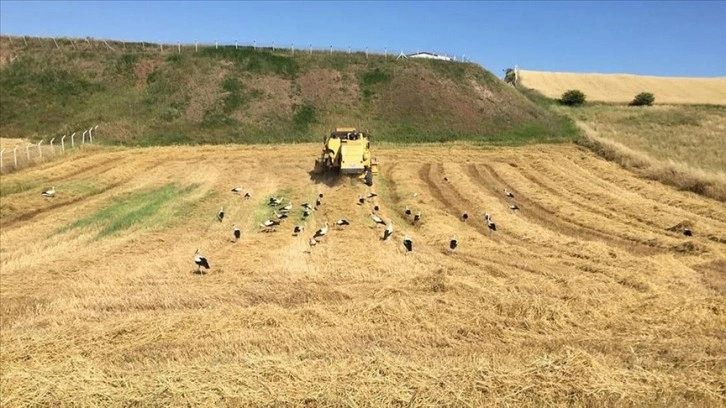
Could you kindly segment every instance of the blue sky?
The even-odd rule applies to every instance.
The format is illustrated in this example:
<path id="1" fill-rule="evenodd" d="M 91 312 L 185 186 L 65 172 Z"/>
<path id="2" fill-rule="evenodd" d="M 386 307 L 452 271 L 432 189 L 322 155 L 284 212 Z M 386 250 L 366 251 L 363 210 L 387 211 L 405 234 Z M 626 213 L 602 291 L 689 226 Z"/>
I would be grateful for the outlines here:
<path id="1" fill-rule="evenodd" d="M 683 2 L 677 1 L 588 2 L 584 1 L 542 2 L 511 1 L 449 2 L 421 1 L 387 2 L 382 1 L 296 2 L 270 1 L 265 2 L 113 1 L 21 1 L 1 0 L 0 5 L 0 34 L 9 35 L 88 37 L 119 40 L 175 43 L 228 43 L 276 45 L 322 48 L 365 50 L 394 53 L 424 51 L 463 55 L 500 76 L 503 69 L 517 64 L 523 69 L 550 71 L 620 73 L 666 76 L 705 77 L 726 76 L 726 1 Z"/>

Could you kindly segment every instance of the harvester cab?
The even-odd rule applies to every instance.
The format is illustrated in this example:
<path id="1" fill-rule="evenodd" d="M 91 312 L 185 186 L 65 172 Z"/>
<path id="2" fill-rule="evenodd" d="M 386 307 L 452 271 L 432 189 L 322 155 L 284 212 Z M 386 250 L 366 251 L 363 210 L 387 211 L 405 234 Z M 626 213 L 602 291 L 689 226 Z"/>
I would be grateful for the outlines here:
<path id="1" fill-rule="evenodd" d="M 374 174 L 378 174 L 378 164 L 376 160 L 371 157 L 370 148 L 370 137 L 367 132 L 359 131 L 355 128 L 337 128 L 331 133 L 323 138 L 323 150 L 320 158 L 316 159 L 314 172 L 318 174 L 328 172 L 334 172 L 345 175 L 356 175 L 368 185 L 372 185 L 372 179 Z"/>

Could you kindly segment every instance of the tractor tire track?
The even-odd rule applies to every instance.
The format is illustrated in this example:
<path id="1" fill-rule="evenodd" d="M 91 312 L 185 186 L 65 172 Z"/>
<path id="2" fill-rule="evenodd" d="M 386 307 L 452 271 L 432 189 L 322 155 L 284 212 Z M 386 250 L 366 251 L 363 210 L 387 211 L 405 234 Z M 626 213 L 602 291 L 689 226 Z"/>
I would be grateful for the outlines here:
<path id="1" fill-rule="evenodd" d="M 660 244 L 655 242 L 651 245 L 617 236 L 612 235 L 577 222 L 559 217 L 557 213 L 542 206 L 534 201 L 521 196 L 516 200 L 524 205 L 526 210 L 523 215 L 532 217 L 535 222 L 553 231 L 560 232 L 573 238 L 594 241 L 598 241 L 614 245 L 631 253 L 647 253 L 651 254 L 664 252 L 665 248 L 660 247 Z M 473 182 L 486 189 L 496 196 L 501 196 L 497 186 L 508 184 L 489 164 L 480 164 L 488 171 L 485 176 L 474 163 L 466 167 L 470 177 Z M 500 197 L 500 201 L 508 205 L 507 199 Z M 633 248 L 634 244 L 639 248 Z"/>

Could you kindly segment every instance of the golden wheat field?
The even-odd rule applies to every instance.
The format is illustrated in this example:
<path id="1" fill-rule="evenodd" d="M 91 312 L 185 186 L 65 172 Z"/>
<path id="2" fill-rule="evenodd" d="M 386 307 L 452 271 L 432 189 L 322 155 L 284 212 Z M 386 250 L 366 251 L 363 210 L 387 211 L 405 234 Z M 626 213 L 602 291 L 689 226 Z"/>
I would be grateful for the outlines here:
<path id="1" fill-rule="evenodd" d="M 726 105 L 726 77 L 706 78 L 693 78 L 663 77 L 627 74 L 573 73 L 520 70 L 520 83 L 525 87 L 535 89 L 550 98 L 560 98 L 567 90 L 578 89 L 584 93 L 588 101 L 626 103 L 631 102 L 636 95 L 642 92 L 649 92 L 655 95 L 655 104 L 703 104 Z"/>
<path id="2" fill-rule="evenodd" d="M 371 188 L 353 180 L 314 180 L 308 173 L 320 146 L 306 144 L 285 146 L 227 146 L 88 149 L 0 178 L 1 406 L 306 406 L 396 407 L 453 406 L 722 406 L 726 404 L 726 208 L 723 203 L 642 179 L 574 145 L 538 145 L 516 148 L 482 148 L 456 144 L 449 147 L 378 147 L 375 152 L 382 167 Z M 273 232 L 261 232 L 259 224 L 273 213 L 266 203 L 274 195 L 294 204 L 290 216 Z M 381 240 L 384 228 L 370 219 L 373 205 L 395 230 L 390 240 Z M 312 202 L 322 192 L 322 205 L 305 221 L 301 221 L 302 202 Z M 196 248 L 207 257 L 212 269 L 199 275 L 193 258 Z M 308 240 L 328 219 L 329 233 L 311 248 Z M 237 185 L 252 193 L 251 200 L 230 192 Z M 422 217 L 416 225 L 403 212 L 406 206 Z M 379 195 L 358 206 L 358 196 L 372 191 Z M 413 240 L 413 252 L 406 253 L 402 241 L 406 234 Z M 491 232 L 481 214 L 490 213 L 497 229 Z M 232 224 L 242 229 L 241 240 L 233 242 Z M 55 197 L 41 197 L 41 190 L 55 186 Z M 460 242 L 455 253 L 447 248 L 452 235 Z M 292 236 L 294 224 L 307 226 L 301 236 Z M 341 229 L 331 223 L 345 217 L 351 224 Z M 226 214 L 221 222 L 215 217 L 222 206 Z"/>

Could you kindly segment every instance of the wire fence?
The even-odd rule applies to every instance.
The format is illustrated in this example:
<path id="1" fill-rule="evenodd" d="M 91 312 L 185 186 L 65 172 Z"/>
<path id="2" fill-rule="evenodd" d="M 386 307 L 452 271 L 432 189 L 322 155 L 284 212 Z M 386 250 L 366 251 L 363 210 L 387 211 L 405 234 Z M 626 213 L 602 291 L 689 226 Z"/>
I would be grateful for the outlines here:
<path id="1" fill-rule="evenodd" d="M 99 125 L 96 125 L 85 130 L 73 132 L 71 135 L 65 135 L 48 139 L 42 139 L 36 143 L 25 142 L 21 143 L 16 143 L 14 147 L 3 147 L 0 151 L 0 173 L 6 173 L 18 170 L 49 161 L 61 155 L 63 155 L 68 151 L 82 148 L 85 144 L 93 144 Z"/>
<path id="2" fill-rule="evenodd" d="M 3 35 L 0 44 L 15 51 L 40 47 L 61 52 L 65 50 L 74 51 L 88 51 L 120 53 L 161 53 L 165 54 L 178 53 L 198 52 L 206 48 L 227 48 L 265 50 L 293 56 L 300 56 L 324 53 L 335 53 L 364 54 L 368 56 L 380 56 L 397 59 L 416 56 L 422 58 L 426 58 L 458 62 L 471 62 L 464 52 L 460 54 L 438 50 L 408 50 L 385 47 L 383 49 L 377 48 L 354 49 L 350 46 L 344 47 L 334 45 L 322 46 L 309 43 L 284 43 L 248 41 L 199 42 L 189 43 L 141 42 L 98 39 L 89 37 L 83 38 L 14 36 Z"/>

